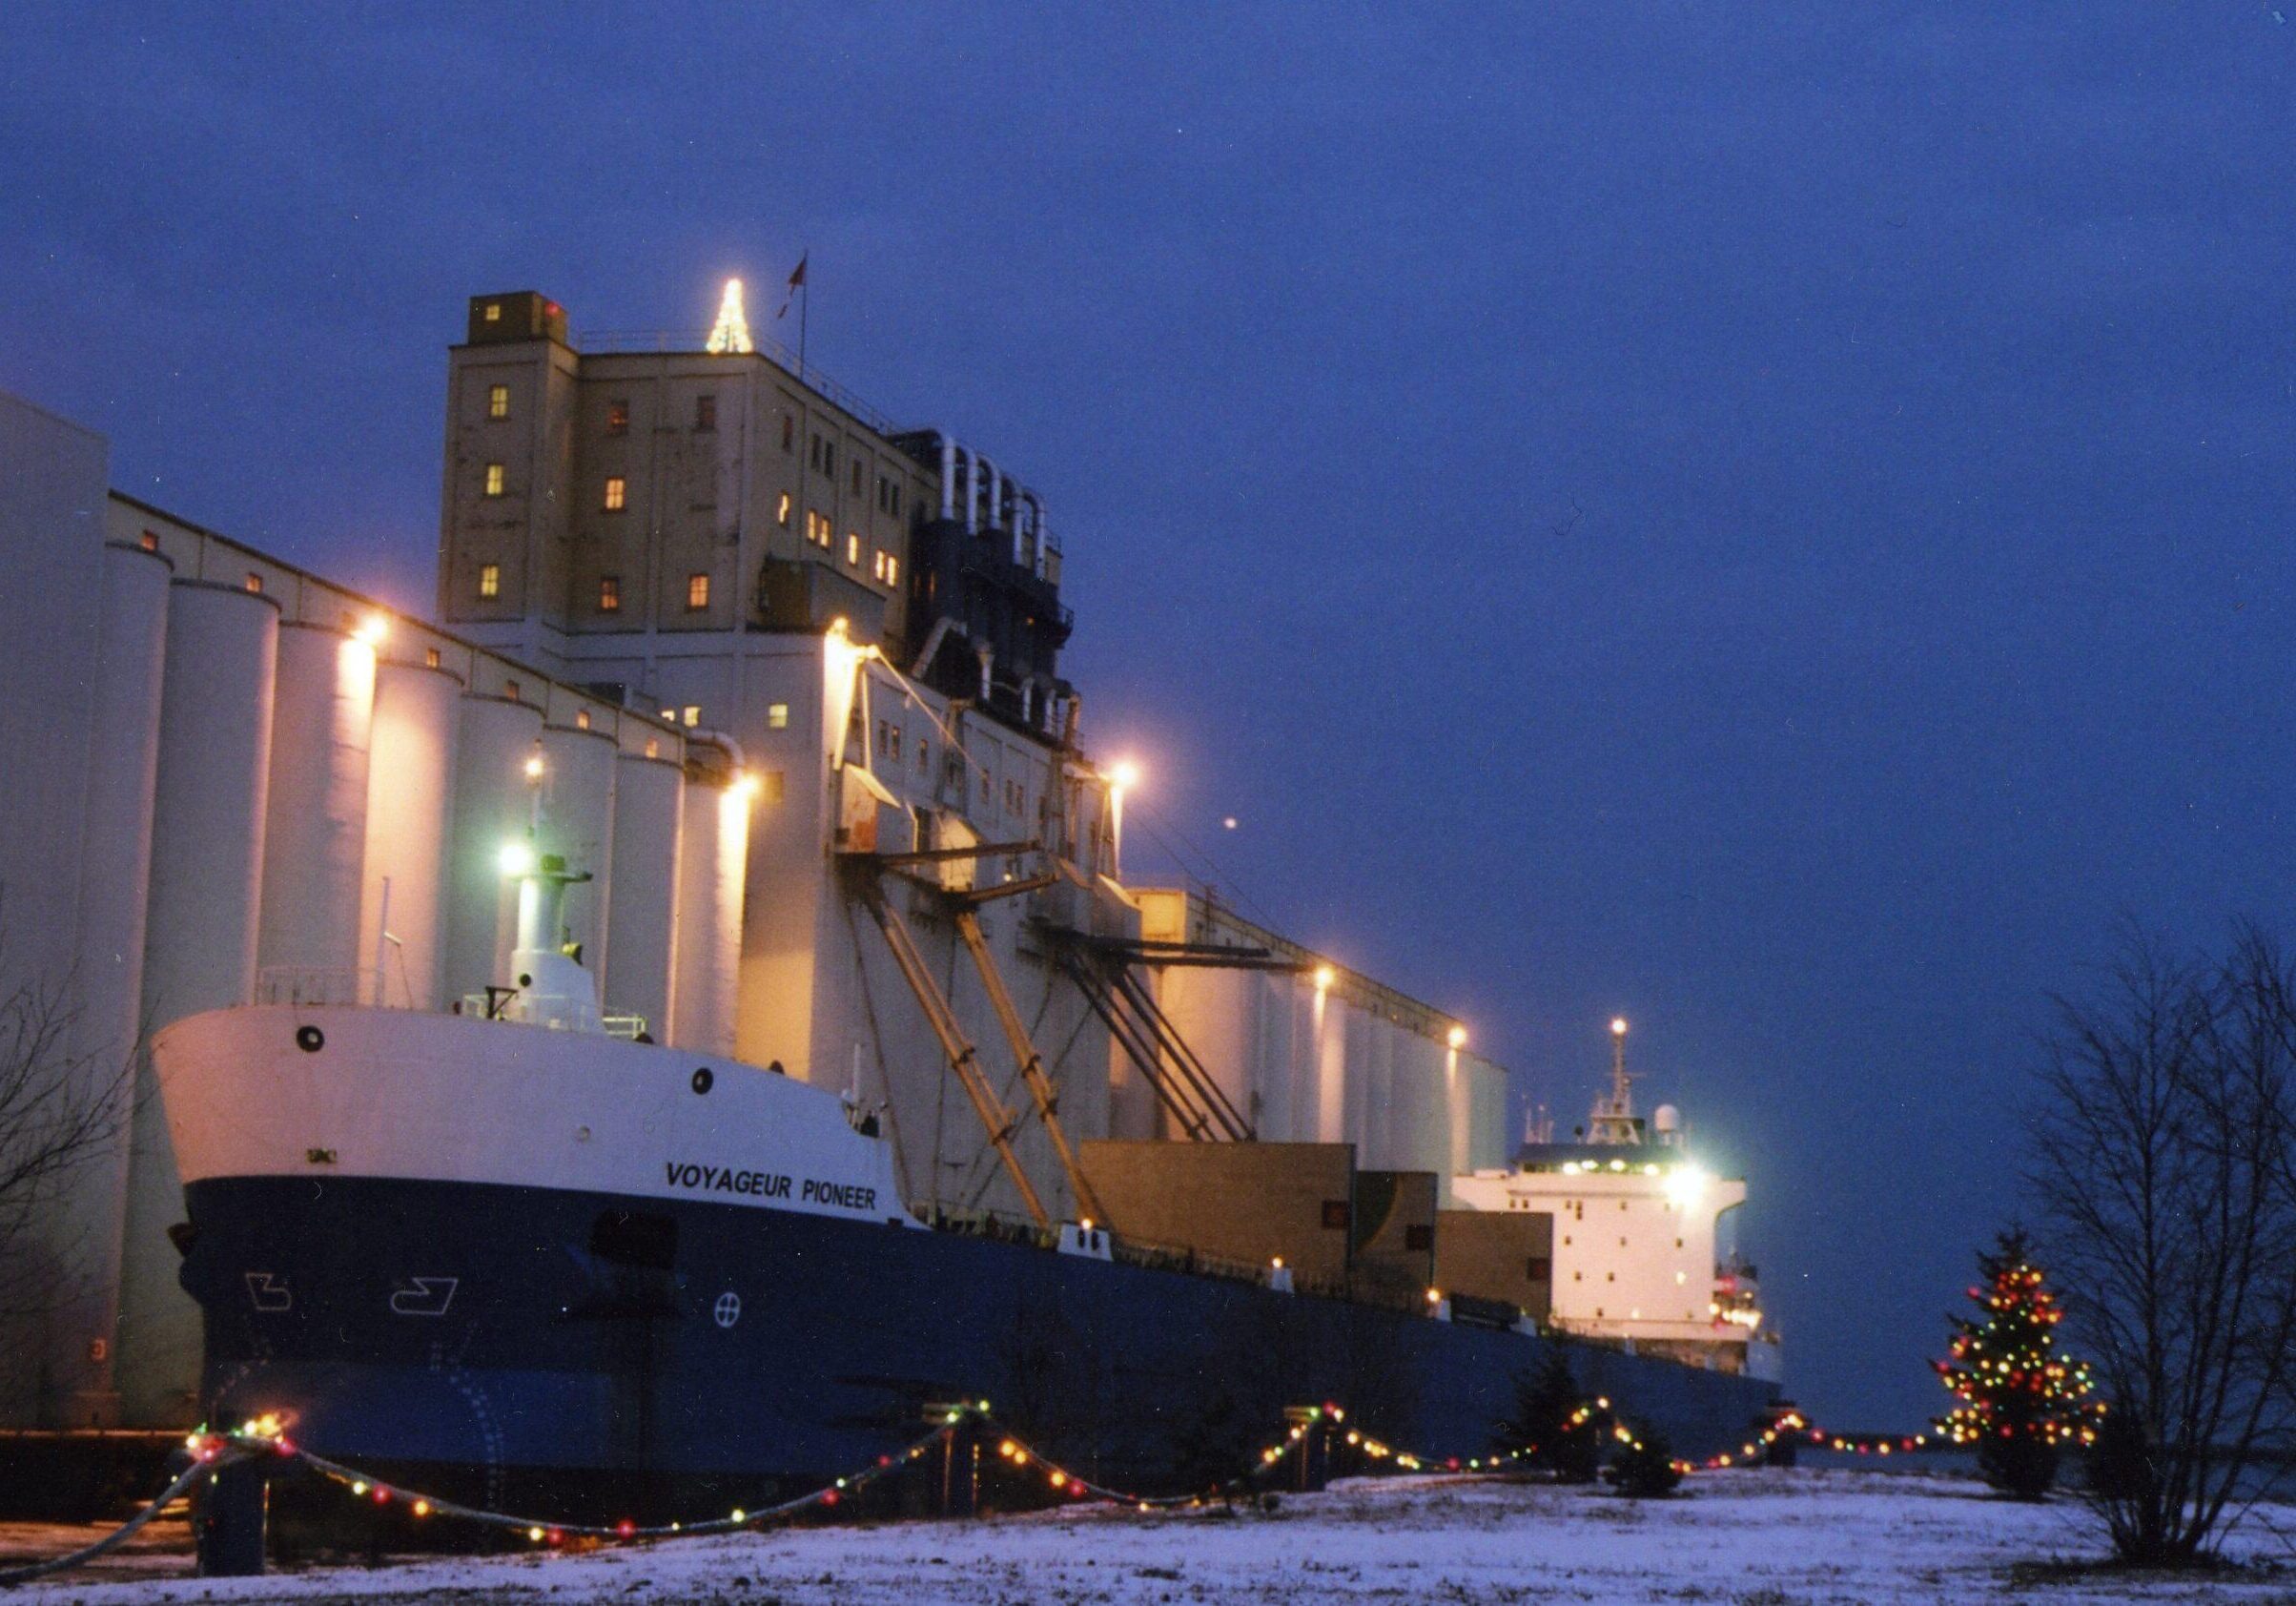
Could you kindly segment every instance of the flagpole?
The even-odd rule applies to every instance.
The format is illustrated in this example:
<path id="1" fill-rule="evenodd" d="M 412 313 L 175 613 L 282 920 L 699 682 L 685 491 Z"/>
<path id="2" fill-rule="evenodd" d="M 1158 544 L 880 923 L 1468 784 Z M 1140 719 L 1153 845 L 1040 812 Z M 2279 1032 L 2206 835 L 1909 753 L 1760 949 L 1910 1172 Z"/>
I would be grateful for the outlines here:
<path id="1" fill-rule="evenodd" d="M 806 381 L 808 326 L 810 319 L 810 247 L 801 259 L 801 266 L 808 266 L 809 270 L 799 289 L 803 298 L 801 305 L 800 360 L 800 381 Z"/>

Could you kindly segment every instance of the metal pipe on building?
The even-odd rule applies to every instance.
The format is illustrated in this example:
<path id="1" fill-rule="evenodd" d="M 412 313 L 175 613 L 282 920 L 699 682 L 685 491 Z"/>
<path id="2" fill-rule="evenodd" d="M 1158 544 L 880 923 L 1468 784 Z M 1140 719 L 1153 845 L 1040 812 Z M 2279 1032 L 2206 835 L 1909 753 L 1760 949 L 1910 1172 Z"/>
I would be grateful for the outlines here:
<path id="1" fill-rule="evenodd" d="M 277 602 L 236 586 L 179 579 L 170 586 L 155 774 L 142 996 L 146 1030 L 156 1031 L 192 1014 L 250 1002 L 255 983 L 279 628 Z M 183 1219 L 182 1193 L 149 1058 L 139 1061 L 122 1259 L 120 1323 L 115 1376 L 125 1421 L 139 1426 L 174 1426 L 195 1420 L 200 1333 L 199 1311 L 176 1283 L 178 1257 L 167 1230 Z"/>
<path id="2" fill-rule="evenodd" d="M 955 477 L 955 458 L 958 448 L 951 435 L 944 430 L 937 429 L 933 432 L 938 442 L 940 519 L 945 523 L 953 517 Z"/>
<path id="3" fill-rule="evenodd" d="M 612 872 L 613 816 L 619 752 L 616 739 L 605 731 L 551 726 L 542 735 L 547 823 L 541 850 L 564 854 L 569 870 L 589 873 L 593 879 L 566 887 L 562 912 L 566 939 L 582 945 L 582 961 L 595 978 L 603 976 L 610 942 L 608 897 Z"/>
<path id="4" fill-rule="evenodd" d="M 1035 574 L 1042 575 L 1042 501 L 1033 488 L 1024 489 L 1023 495 L 1027 508 L 1026 528 L 1027 539 L 1024 562 Z"/>
<path id="5" fill-rule="evenodd" d="M 965 515 L 965 527 L 968 534 L 976 534 L 978 530 L 978 484 L 981 463 L 978 454 L 969 447 L 959 446 L 965 461 L 964 486 Z"/>
<path id="6" fill-rule="evenodd" d="M 532 792 L 526 765 L 537 757 L 543 715 L 537 706 L 502 697 L 465 693 L 459 707 L 452 836 L 449 845 L 443 992 L 450 1002 L 504 983 L 514 934 L 516 896 L 502 871 L 501 854 L 507 842 L 525 840 L 531 820 Z"/>
<path id="7" fill-rule="evenodd" d="M 129 1184 L 129 1148 L 146 937 L 146 914 L 171 566 L 165 556 L 114 542 L 103 552 L 101 610 L 79 867 L 77 949 L 72 968 L 79 1006 L 72 1029 L 76 1107 L 100 1107 L 106 1141 L 68 1178 L 59 1214 L 69 1227 L 61 1307 L 48 1315 L 39 1423 L 51 1428 L 116 1427 L 120 1404 L 113 1383 L 118 1327 L 120 1265 Z"/>
<path id="8" fill-rule="evenodd" d="M 378 666 L 371 742 L 365 863 L 359 918 L 361 973 L 374 978 L 372 1001 L 426 1011 L 443 1009 L 444 924 L 455 801 L 456 751 L 462 682 L 443 669 L 388 660 Z M 384 937 L 386 882 L 388 939 Z"/>
<path id="9" fill-rule="evenodd" d="M 359 1001 L 358 964 L 376 662 L 374 647 L 334 628 L 289 622 L 280 628 L 277 647 L 275 727 L 269 768 L 257 957 L 257 983 L 281 999 L 326 1004 Z"/>
<path id="10" fill-rule="evenodd" d="M 678 854 L 673 983 L 667 1040 L 695 1052 L 731 1057 L 735 1052 L 744 904 L 753 786 L 739 776 L 729 785 L 688 782 L 684 789 Z"/>
<path id="11" fill-rule="evenodd" d="M 672 761 L 623 752 L 617 760 L 616 799 L 612 821 L 613 878 L 607 893 L 607 919 L 612 937 L 604 977 L 606 1012 L 644 1016 L 655 1040 L 666 1040 L 673 1024 L 671 998 L 678 906 L 678 874 L 685 784 L 682 766 Z"/>

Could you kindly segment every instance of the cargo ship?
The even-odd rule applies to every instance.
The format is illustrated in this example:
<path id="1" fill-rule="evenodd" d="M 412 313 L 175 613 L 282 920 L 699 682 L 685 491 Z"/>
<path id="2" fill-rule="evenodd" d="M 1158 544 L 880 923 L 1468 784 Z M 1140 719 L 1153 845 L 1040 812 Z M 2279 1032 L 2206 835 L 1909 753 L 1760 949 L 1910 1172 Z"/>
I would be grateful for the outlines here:
<path id="1" fill-rule="evenodd" d="M 1382 1437 L 1429 1454 L 1476 1456 L 1548 1345 L 1689 1454 L 1735 1447 L 1774 1392 L 1775 1353 L 1744 1267 L 1724 1268 L 1714 1229 L 1744 1185 L 1698 1167 L 1671 1115 L 1598 1117 L 1580 1145 L 1510 1143 L 1507 1077 L 1455 1015 L 1242 914 L 1200 880 L 1148 881 L 1127 870 L 1127 834 L 1159 831 L 1152 765 L 1094 731 L 1063 665 L 1065 545 L 1038 487 L 950 428 L 906 428 L 744 327 L 734 294 L 713 331 L 572 336 L 558 302 L 523 291 L 475 297 L 450 353 L 436 617 L 393 607 L 102 483 L 101 443 L 0 398 L 0 452 L 53 471 L 12 481 L 0 524 L 55 628 L 32 655 L 92 666 L 26 763 L 86 785 L 17 881 L 72 915 L 46 925 L 90 1072 L 148 1033 L 134 1088 L 101 1086 L 133 1139 L 86 1167 L 39 1236 L 85 1294 L 14 1319 L 37 1397 L 4 1400 L 10 1425 L 101 1435 L 282 1411 L 312 1449 L 486 1503 L 531 1495 L 568 1514 L 710 1494 L 752 1503 L 907 1443 L 927 1402 L 972 1397 L 1110 1482 L 1162 1488 L 1261 1443 L 1287 1406 L 1343 1400 Z"/>
<path id="2" fill-rule="evenodd" d="M 288 1002 L 225 1009 L 175 1022 L 154 1044 L 187 1200 L 181 1280 L 205 1313 L 205 1408 L 219 1422 L 277 1414 L 301 1444 L 365 1470 L 484 1507 L 593 1521 L 609 1513 L 669 1518 L 769 1503 L 898 1452 L 949 1400 L 990 1400 L 1002 1420 L 1096 1480 L 1155 1493 L 1199 1488 L 1303 1404 L 1344 1401 L 1365 1431 L 1433 1456 L 1480 1457 L 1548 1345 L 1569 1349 L 1587 1388 L 1697 1455 L 1737 1445 L 1773 1401 L 1772 1385 L 1573 1339 L 1509 1307 L 1429 1287 L 1420 1301 L 1302 1284 L 1278 1256 L 1261 1266 L 1128 1242 L 1087 1217 L 1043 1231 L 989 1217 L 937 1218 L 904 1202 L 890 1143 L 853 1102 L 774 1071 L 615 1036 L 598 1014 L 590 978 L 556 939 L 563 874 L 548 856 L 523 876 L 516 977 L 470 1012 L 444 1015 Z"/>

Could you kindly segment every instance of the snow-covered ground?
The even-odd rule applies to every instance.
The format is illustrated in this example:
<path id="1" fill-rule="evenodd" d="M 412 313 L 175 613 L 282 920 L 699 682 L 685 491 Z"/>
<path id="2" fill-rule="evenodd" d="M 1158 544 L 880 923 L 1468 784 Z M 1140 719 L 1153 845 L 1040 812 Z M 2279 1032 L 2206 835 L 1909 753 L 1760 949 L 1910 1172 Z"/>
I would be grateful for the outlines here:
<path id="1" fill-rule="evenodd" d="M 2032 1575 L 2028 1565 L 2094 1559 L 2102 1547 L 2081 1509 L 2068 1501 L 2035 1507 L 1998 1502 L 1958 1477 L 1824 1471 L 1760 1471 L 1700 1475 L 1676 1501 L 1636 1504 L 1591 1491 L 1446 1478 L 1350 1482 L 1321 1495 L 1285 1497 L 1275 1513 L 1153 1514 L 1084 1507 L 965 1524 L 931 1522 L 772 1532 L 594 1552 L 329 1568 L 240 1580 L 188 1579 L 186 1557 L 149 1548 L 87 1573 L 12 1593 L 12 1599 L 48 1606 L 245 1600 L 475 1602 L 779 1602 L 786 1606 L 884 1602 L 913 1606 L 1056 1602 L 1085 1606 L 1199 1606 L 1221 1603 L 1579 1601 L 1774 1606 L 1807 1602 L 1954 1606 L 2028 1595 L 2054 1605 L 2202 1599 L 2235 1606 L 2296 1600 L 2296 1508 L 2267 1507 L 2250 1518 L 2231 1550 L 2286 1567 L 2202 1582 L 2101 1574 Z M 29 1533 L 0 1530 L 0 1548 L 21 1556 Z"/>

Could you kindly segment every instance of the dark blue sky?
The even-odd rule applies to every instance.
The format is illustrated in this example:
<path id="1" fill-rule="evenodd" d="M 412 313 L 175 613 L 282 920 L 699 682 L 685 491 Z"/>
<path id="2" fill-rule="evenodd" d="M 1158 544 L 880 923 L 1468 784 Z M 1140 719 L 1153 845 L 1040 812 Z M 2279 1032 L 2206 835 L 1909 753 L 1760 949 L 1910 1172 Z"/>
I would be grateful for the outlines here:
<path id="1" fill-rule="evenodd" d="M 2240 910 L 2287 924 L 2296 392 L 2296 29 L 2273 4 L 1478 8 L 1220 8 L 1191 13 L 892 7 L 145 10 L 14 3 L 0 23 L 0 384 L 109 433 L 119 486 L 419 608 L 431 597 L 445 350 L 472 292 L 540 287 L 589 330 L 703 326 L 728 272 L 769 285 L 811 250 L 813 360 L 902 420 L 953 425 L 1042 488 L 1066 542 L 1089 735 L 1148 763 L 1152 802 L 1284 928 L 1464 1015 L 1526 1092 L 1579 1120 L 1622 1010 L 1650 1081 L 1752 1178 L 1743 1228 L 1790 1337 L 1794 1390 L 1826 1419 L 1911 1426 L 1944 1398 L 1925 1369 L 1978 1240 L 2013 1210 L 2022 1150 L 2014 1118 L 2051 987 L 2079 987 L 2120 915 L 2197 940 Z"/>

